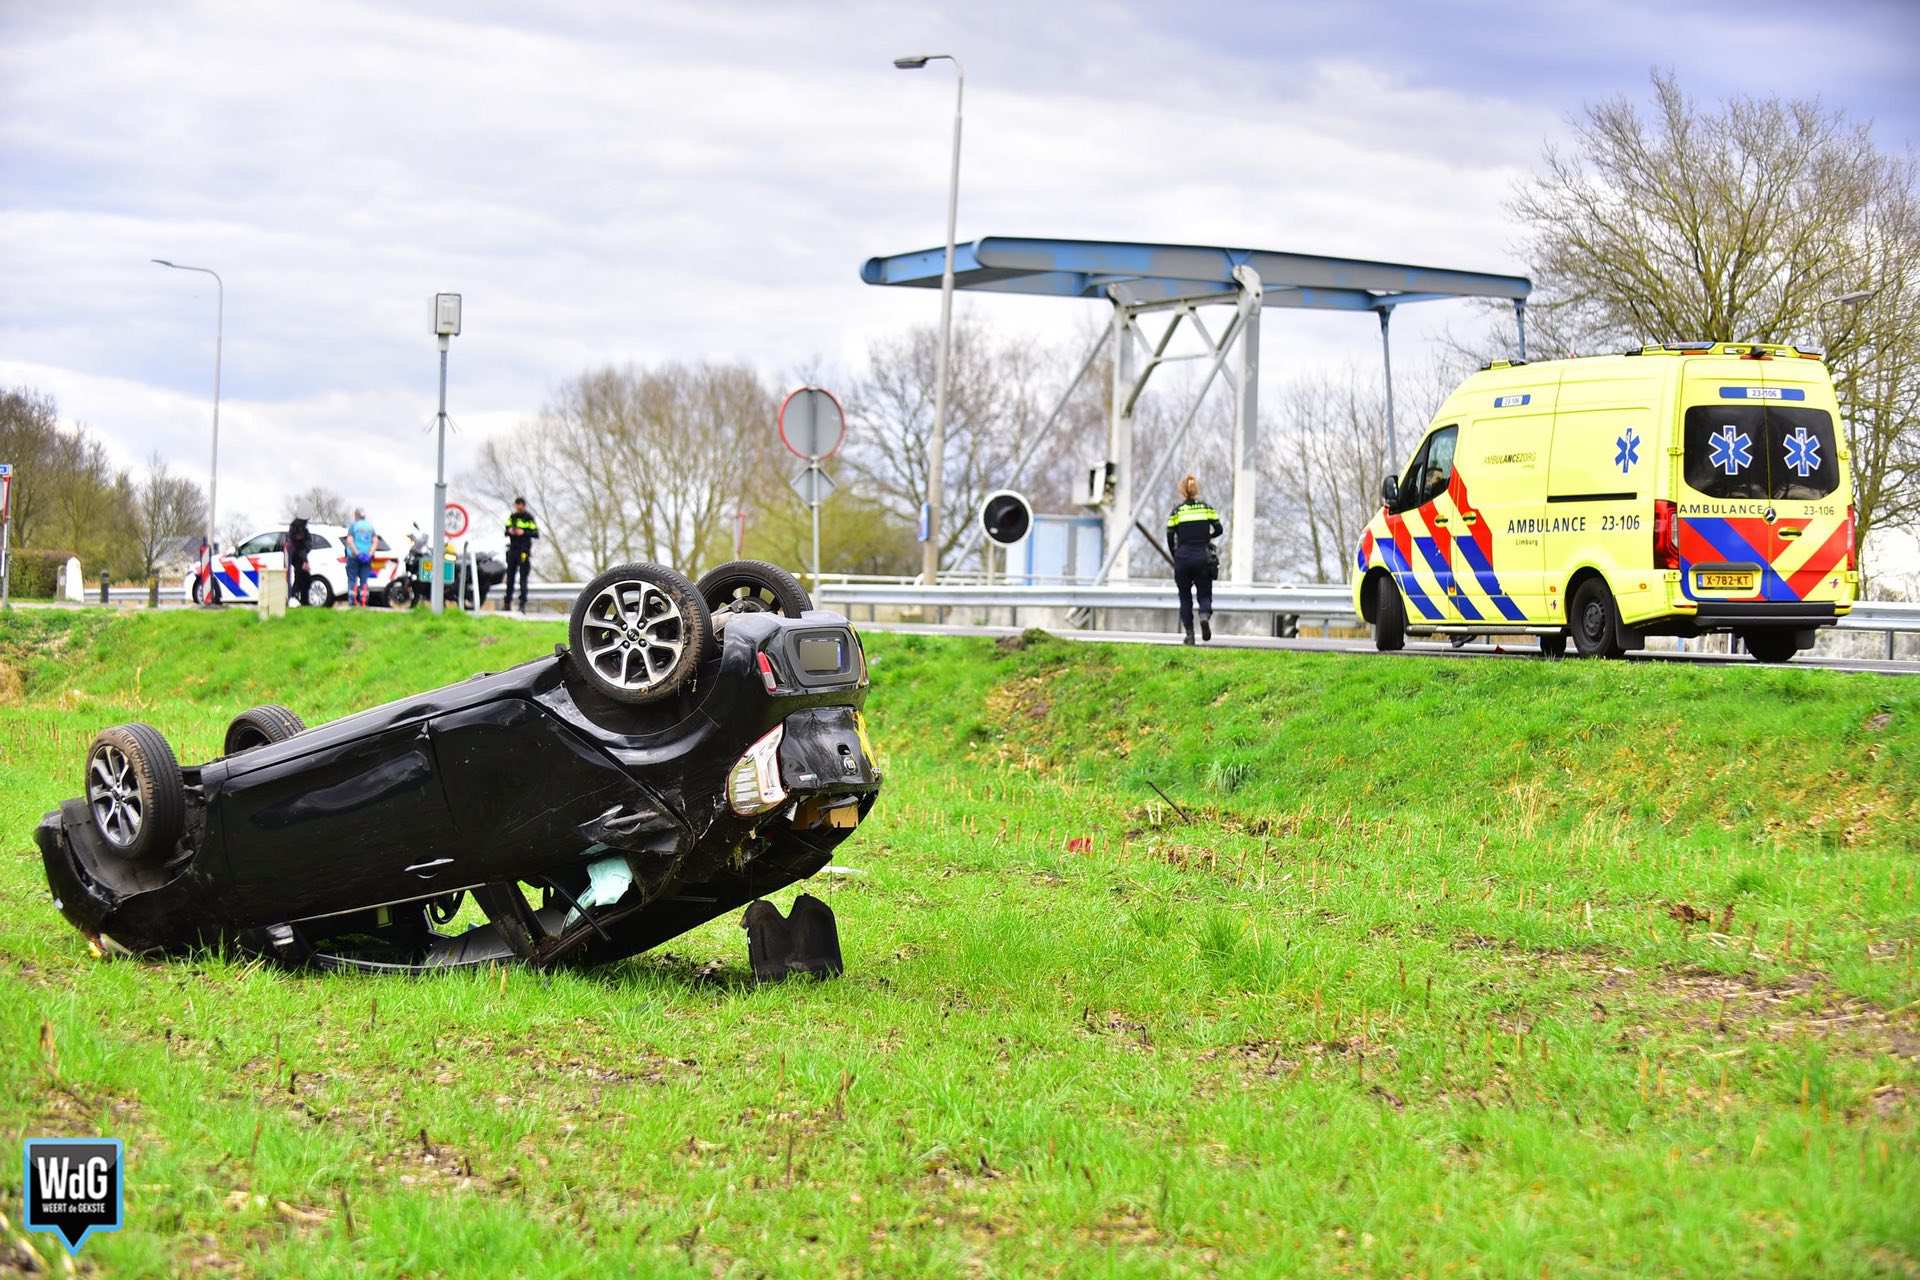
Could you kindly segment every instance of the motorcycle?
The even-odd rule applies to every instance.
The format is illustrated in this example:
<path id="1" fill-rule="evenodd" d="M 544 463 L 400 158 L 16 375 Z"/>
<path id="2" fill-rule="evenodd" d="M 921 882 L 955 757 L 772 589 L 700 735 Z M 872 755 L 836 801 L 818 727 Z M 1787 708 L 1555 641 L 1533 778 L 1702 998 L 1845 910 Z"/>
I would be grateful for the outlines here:
<path id="1" fill-rule="evenodd" d="M 430 566 L 432 555 L 430 538 L 417 523 L 411 528 L 409 547 L 403 559 L 401 572 L 387 588 L 387 604 L 394 608 L 410 608 L 431 596 Z M 443 564 L 443 580 L 446 599 L 458 603 L 456 560 L 452 549 L 448 548 Z"/>

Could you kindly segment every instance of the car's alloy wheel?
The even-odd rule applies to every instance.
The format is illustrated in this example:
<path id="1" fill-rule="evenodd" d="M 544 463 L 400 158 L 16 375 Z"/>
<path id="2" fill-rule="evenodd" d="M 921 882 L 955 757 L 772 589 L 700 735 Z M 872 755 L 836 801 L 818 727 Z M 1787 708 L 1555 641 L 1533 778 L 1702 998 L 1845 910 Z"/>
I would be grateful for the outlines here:
<path id="1" fill-rule="evenodd" d="M 223 755 L 230 757 L 243 752 L 282 741 L 305 730 L 304 721 L 293 711 L 276 703 L 253 708 L 237 717 L 229 725 L 225 735 Z"/>
<path id="2" fill-rule="evenodd" d="M 571 657 L 576 669 L 601 692 L 617 701 L 638 705 L 667 697 L 686 684 L 704 656 L 712 625 L 707 607 L 692 583 L 682 575 L 659 565 L 638 563 L 612 568 L 589 583 L 576 603 L 570 621 Z"/>
<path id="3" fill-rule="evenodd" d="M 323 578 L 316 575 L 311 578 L 305 591 L 305 604 L 310 607 L 319 608 L 331 607 L 334 601 L 334 594 L 330 584 Z"/>
<path id="4" fill-rule="evenodd" d="M 171 750 L 158 732 L 143 724 L 127 724 L 103 730 L 88 749 L 85 798 L 96 831 L 117 854 L 132 861 L 158 857 L 177 842 L 186 818 L 184 780 Z"/>
<path id="5" fill-rule="evenodd" d="M 777 565 L 753 560 L 739 560 L 724 564 L 703 575 L 698 584 L 699 593 L 714 615 L 768 612 L 798 618 L 813 606 L 805 589 L 794 575 Z"/>

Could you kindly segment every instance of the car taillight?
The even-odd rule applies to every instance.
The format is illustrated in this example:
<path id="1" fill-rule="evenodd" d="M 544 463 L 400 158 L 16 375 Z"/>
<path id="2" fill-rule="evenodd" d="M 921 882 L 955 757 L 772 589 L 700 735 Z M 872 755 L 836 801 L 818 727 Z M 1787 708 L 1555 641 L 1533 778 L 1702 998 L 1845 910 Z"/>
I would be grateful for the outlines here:
<path id="1" fill-rule="evenodd" d="M 778 682 L 776 673 L 768 655 L 764 651 L 757 654 L 757 666 L 765 691 L 770 694 L 776 693 L 778 688 Z"/>
<path id="2" fill-rule="evenodd" d="M 767 812 L 779 806 L 788 796 L 779 774 L 778 751 L 783 738 L 784 726 L 777 726 L 751 746 L 730 770 L 728 777 L 728 804 L 737 815 L 750 816 Z"/>
<path id="3" fill-rule="evenodd" d="M 1654 505 L 1653 540 L 1654 567 L 1661 569 L 1679 569 L 1680 561 L 1676 504 L 1670 500 L 1656 499 Z"/>
<path id="4" fill-rule="evenodd" d="M 1855 535 L 1856 523 L 1856 515 L 1855 504 L 1849 503 L 1847 510 L 1845 525 L 1846 537 L 1846 550 L 1844 567 L 1849 570 L 1857 568 Z"/>

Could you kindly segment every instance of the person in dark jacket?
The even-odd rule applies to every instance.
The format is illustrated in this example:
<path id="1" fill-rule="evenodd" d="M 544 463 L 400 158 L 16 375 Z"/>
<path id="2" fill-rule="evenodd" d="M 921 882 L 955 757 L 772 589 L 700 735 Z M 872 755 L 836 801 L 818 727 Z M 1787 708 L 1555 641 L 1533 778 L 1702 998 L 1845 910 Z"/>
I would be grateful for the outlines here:
<path id="1" fill-rule="evenodd" d="M 516 497 L 505 527 L 507 543 L 507 567 L 503 594 L 499 608 L 512 609 L 516 572 L 519 580 L 519 609 L 524 612 L 527 606 L 527 595 L 532 542 L 539 537 L 538 523 L 529 510 L 525 497 Z"/>
<path id="2" fill-rule="evenodd" d="M 1181 623 L 1185 645 L 1195 644 L 1194 597 L 1197 591 L 1199 627 L 1202 639 L 1211 641 L 1212 584 L 1217 571 L 1217 562 L 1211 543 L 1224 533 L 1218 511 L 1199 499 L 1199 483 L 1194 475 L 1189 474 L 1180 482 L 1179 490 L 1182 500 L 1169 517 L 1166 534 L 1168 550 L 1174 561 L 1176 585 L 1179 593 Z"/>
<path id="3" fill-rule="evenodd" d="M 312 577 L 308 559 L 313 543 L 306 518 L 296 516 L 290 522 L 285 541 L 285 553 L 290 599 L 303 605 L 308 602 L 308 593 Z"/>

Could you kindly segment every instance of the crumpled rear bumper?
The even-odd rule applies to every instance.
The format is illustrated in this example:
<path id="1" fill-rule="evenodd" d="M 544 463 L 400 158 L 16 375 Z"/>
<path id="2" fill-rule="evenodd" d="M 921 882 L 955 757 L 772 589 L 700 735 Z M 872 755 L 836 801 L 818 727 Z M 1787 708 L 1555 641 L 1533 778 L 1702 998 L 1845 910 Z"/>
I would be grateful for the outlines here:
<path id="1" fill-rule="evenodd" d="M 877 790 L 882 780 L 858 711 L 846 706 L 826 706 L 797 711 L 786 717 L 779 753 L 780 776 L 790 793 L 800 797 L 857 796 Z"/>

